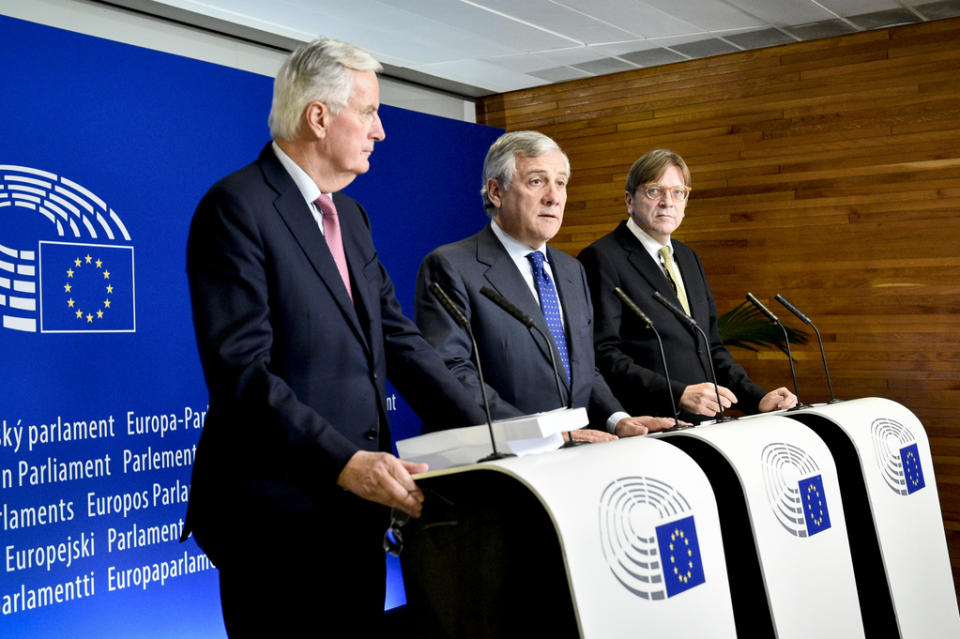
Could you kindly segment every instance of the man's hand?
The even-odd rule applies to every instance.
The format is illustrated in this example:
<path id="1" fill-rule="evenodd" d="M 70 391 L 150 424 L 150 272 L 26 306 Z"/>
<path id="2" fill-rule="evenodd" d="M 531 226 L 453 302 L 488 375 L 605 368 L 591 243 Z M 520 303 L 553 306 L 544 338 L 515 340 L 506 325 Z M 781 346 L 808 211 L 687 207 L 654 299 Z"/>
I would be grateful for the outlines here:
<path id="1" fill-rule="evenodd" d="M 717 402 L 717 389 L 724 409 L 729 408 L 738 401 L 733 392 L 725 387 L 719 386 L 715 389 L 714 384 L 709 382 L 690 385 L 685 388 L 680 400 L 680 407 L 690 413 L 713 416 L 720 412 L 720 406 Z"/>
<path id="2" fill-rule="evenodd" d="M 584 428 L 566 432 L 563 433 L 564 441 L 570 441 L 571 437 L 575 441 L 581 441 L 593 443 L 616 440 L 618 437 L 605 431 L 598 430 L 590 428 Z"/>
<path id="3" fill-rule="evenodd" d="M 784 387 L 781 387 L 766 394 L 759 402 L 759 408 L 760 412 L 767 412 L 775 410 L 784 410 L 792 408 L 797 404 L 798 399 L 794 394 Z"/>
<path id="4" fill-rule="evenodd" d="M 426 472 L 428 468 L 427 464 L 407 462 L 387 453 L 364 451 L 360 450 L 353 455 L 338 477 L 337 484 L 360 497 L 384 505 L 401 509 L 416 519 L 421 514 L 424 495 L 412 478 L 411 474 Z"/>
<path id="5" fill-rule="evenodd" d="M 640 436 L 645 435 L 651 432 L 658 432 L 673 427 L 675 424 L 673 418 L 645 416 L 639 416 L 621 419 L 616 426 L 616 434 L 621 437 Z"/>

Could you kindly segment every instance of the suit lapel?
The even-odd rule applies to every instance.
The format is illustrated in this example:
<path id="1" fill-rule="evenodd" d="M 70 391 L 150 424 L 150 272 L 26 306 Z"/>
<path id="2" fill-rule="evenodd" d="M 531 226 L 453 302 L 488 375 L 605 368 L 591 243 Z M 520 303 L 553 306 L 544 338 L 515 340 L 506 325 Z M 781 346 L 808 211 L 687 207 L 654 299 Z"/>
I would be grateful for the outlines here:
<path id="1" fill-rule="evenodd" d="M 639 274 L 644 277 L 652 288 L 658 291 L 668 300 L 674 303 L 678 308 L 681 306 L 678 297 L 661 266 L 648 252 L 627 226 L 625 222 L 621 222 L 615 231 L 617 239 L 626 252 L 628 261 Z"/>
<path id="2" fill-rule="evenodd" d="M 704 279 L 699 276 L 700 269 L 693 252 L 681 243 L 673 241 L 675 261 L 679 268 L 690 307 L 692 317 L 702 319 L 706 317 L 705 308 L 698 302 L 707 298 L 704 287 Z"/>
<path id="3" fill-rule="evenodd" d="M 354 305 L 346 291 L 338 270 L 324 238 L 301 193 L 289 175 L 277 159 L 268 145 L 261 155 L 261 162 L 267 182 L 279 194 L 274 203 L 275 209 L 299 245 L 318 276 L 327 288 L 360 341 L 369 349 L 367 338 L 360 324 Z M 350 260 L 351 251 L 347 244 L 348 231 L 343 230 L 345 250 L 351 272 L 355 281 L 359 281 Z M 342 230 L 356 225 L 345 223 L 341 220 Z"/>
<path id="4" fill-rule="evenodd" d="M 531 317 L 543 333 L 550 337 L 550 332 L 538 302 L 534 297 L 527 284 L 519 272 L 516 265 L 488 225 L 478 236 L 477 255 L 478 261 L 488 266 L 485 275 L 488 284 L 505 298 Z M 543 356 L 549 361 L 550 355 L 547 344 L 541 339 L 534 337 L 531 333 L 531 338 Z"/>

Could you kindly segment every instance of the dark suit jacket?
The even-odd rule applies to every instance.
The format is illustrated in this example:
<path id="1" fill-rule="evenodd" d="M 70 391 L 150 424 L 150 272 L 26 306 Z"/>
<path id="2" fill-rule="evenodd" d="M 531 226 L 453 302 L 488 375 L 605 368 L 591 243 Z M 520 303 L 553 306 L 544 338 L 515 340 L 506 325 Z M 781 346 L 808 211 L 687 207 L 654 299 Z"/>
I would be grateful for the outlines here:
<path id="1" fill-rule="evenodd" d="M 268 144 L 257 161 L 216 183 L 199 203 L 191 225 L 187 250 L 187 266 L 196 335 L 211 403 L 196 455 L 185 532 L 190 532 L 217 567 L 252 561 L 258 549 L 294 552 L 299 543 L 337 543 L 361 526 L 378 545 L 384 529 L 366 530 L 370 524 L 342 511 L 350 505 L 386 524 L 386 509 L 355 498 L 335 485 L 339 474 L 355 451 L 390 450 L 385 381 L 387 375 L 423 418 L 446 425 L 483 423 L 483 414 L 395 301 L 393 284 L 378 259 L 365 211 L 351 198 L 335 193 L 354 297 L 351 302 L 324 239 L 299 190 Z"/>
<path id="2" fill-rule="evenodd" d="M 564 403 L 560 401 L 547 345 L 541 336 L 528 328 L 479 292 L 484 285 L 489 286 L 533 318 L 546 335 L 550 334 L 539 305 L 511 258 L 488 225 L 479 233 L 463 240 L 437 248 L 424 259 L 419 272 L 415 304 L 415 319 L 426 337 L 438 350 L 450 369 L 479 401 L 480 389 L 468 336 L 452 320 L 426 288 L 436 281 L 463 311 L 469 320 L 476 339 L 493 417 L 504 418 L 558 408 L 569 401 L 570 385 L 564 389 Z M 572 381 L 572 406 L 588 408 L 591 427 L 606 430 L 606 419 L 622 409 L 596 368 L 592 341 L 593 325 L 592 308 L 583 269 L 572 257 L 548 247 L 547 251 L 564 314 Z M 551 339 L 549 348 L 556 352 Z"/>
<path id="3" fill-rule="evenodd" d="M 623 221 L 613 232 L 601 238 L 582 251 L 578 257 L 586 269 L 594 306 L 595 324 L 595 342 L 598 366 L 618 398 L 630 413 L 655 408 L 658 414 L 669 415 L 671 411 L 659 348 L 655 337 L 632 312 L 624 308 L 613 288 L 620 287 L 651 319 L 662 338 L 671 379 L 669 386 L 677 402 L 686 386 L 711 380 L 703 339 L 651 296 L 657 290 L 679 308 L 680 303 L 662 268 L 649 254 Z M 674 257 L 681 273 L 693 317 L 710 341 L 709 351 L 719 384 L 730 388 L 739 399 L 738 408 L 746 412 L 755 412 L 766 391 L 751 381 L 742 367 L 737 364 L 719 337 L 716 308 L 700 261 L 694 250 L 673 239 Z M 705 417 L 683 414 L 687 420 L 702 421 Z"/>

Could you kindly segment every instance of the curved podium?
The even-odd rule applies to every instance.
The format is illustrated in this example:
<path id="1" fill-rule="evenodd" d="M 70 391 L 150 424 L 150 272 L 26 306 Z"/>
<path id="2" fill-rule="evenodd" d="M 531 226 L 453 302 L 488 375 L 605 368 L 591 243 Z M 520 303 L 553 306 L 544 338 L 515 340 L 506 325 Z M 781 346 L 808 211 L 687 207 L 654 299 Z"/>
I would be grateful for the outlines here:
<path id="1" fill-rule="evenodd" d="M 644 437 L 471 465 L 419 475 L 416 479 L 426 494 L 423 516 L 403 527 L 404 547 L 401 557 L 407 591 L 408 611 L 417 637 L 629 637 L 644 636 L 725 638 L 736 636 L 716 502 L 705 474 L 686 454 L 664 442 Z"/>
<path id="2" fill-rule="evenodd" d="M 848 515 L 851 548 L 868 636 L 914 639 L 960 637 L 960 619 L 929 445 L 925 430 L 914 414 L 902 405 L 886 399 L 865 398 L 832 404 L 819 405 L 788 413 L 789 417 L 806 425 L 824 440 L 836 460 L 841 490 Z"/>
<path id="3" fill-rule="evenodd" d="M 762 415 L 663 434 L 661 440 L 673 444 L 694 458 L 710 479 L 718 503 L 738 636 L 754 638 L 864 637 L 864 633 L 844 515 L 845 508 L 832 455 L 821 439 L 804 426 L 782 416 Z"/>

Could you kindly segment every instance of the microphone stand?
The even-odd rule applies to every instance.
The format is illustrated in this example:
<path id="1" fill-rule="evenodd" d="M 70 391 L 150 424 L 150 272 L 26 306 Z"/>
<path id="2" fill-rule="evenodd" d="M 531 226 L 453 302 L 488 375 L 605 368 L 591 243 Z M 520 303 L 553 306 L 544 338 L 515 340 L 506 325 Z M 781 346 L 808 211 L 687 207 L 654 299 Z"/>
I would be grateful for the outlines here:
<path id="1" fill-rule="evenodd" d="M 653 332 L 657 340 L 661 357 L 667 389 L 671 407 L 675 422 L 674 429 L 679 430 L 682 428 L 679 423 L 678 413 L 670 382 L 670 377 L 665 352 L 660 334 L 656 329 L 652 321 L 635 303 L 620 287 L 615 287 L 614 291 L 624 305 L 640 318 L 647 328 Z"/>
<path id="2" fill-rule="evenodd" d="M 836 403 L 841 401 L 835 395 L 830 376 L 821 335 L 819 331 L 810 318 L 803 313 L 792 304 L 784 297 L 778 293 L 774 298 L 804 323 L 812 327 L 817 337 L 829 391 L 831 398 L 828 403 Z"/>
<path id="3" fill-rule="evenodd" d="M 485 412 L 492 448 L 492 454 L 482 458 L 478 462 L 490 461 L 515 456 L 510 453 L 501 453 L 497 449 L 492 423 L 492 419 L 482 371 L 477 343 L 474 337 L 470 323 L 460 310 L 440 286 L 436 282 L 432 282 L 428 288 L 454 321 L 466 332 L 471 342 L 474 359 L 477 371 L 482 401 Z"/>
<path id="4" fill-rule="evenodd" d="M 712 360 L 712 356 L 708 338 L 704 332 L 694 320 L 682 310 L 677 307 L 663 296 L 659 291 L 654 291 L 652 295 L 657 301 L 663 305 L 670 311 L 684 324 L 698 332 L 702 338 L 706 349 L 706 357 L 708 361 L 719 409 L 719 411 L 715 419 L 718 423 L 721 422 L 731 421 L 735 419 L 724 414 L 722 402 L 719 392 L 715 371 Z"/>
<path id="5" fill-rule="evenodd" d="M 787 350 L 788 360 L 792 376 L 797 402 L 796 406 L 787 410 L 798 410 L 806 406 L 800 401 L 796 374 L 794 362 L 792 356 L 788 334 L 787 330 L 777 316 L 774 314 L 764 305 L 749 291 L 745 297 L 759 310 L 771 320 L 771 322 L 779 326 L 783 332 L 784 337 Z"/>
<path id="6" fill-rule="evenodd" d="M 553 347 L 553 340 L 546 335 L 536 324 L 535 320 L 493 289 L 486 285 L 479 289 L 481 293 L 515 318 L 529 329 L 534 330 L 542 337 L 547 347 L 550 361 L 554 374 L 560 405 L 571 409 L 572 401 L 572 388 L 569 396 L 569 400 L 565 402 L 562 381 Z M 567 448 L 582 445 L 590 442 L 573 440 L 572 432 L 568 432 L 569 440 L 562 445 Z"/>

